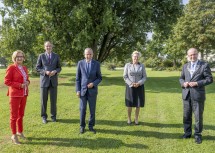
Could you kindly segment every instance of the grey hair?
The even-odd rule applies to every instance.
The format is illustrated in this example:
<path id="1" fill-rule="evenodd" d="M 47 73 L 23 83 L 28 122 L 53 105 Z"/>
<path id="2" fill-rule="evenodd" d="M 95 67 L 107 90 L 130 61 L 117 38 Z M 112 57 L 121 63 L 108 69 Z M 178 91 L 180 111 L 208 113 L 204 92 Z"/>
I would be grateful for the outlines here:
<path id="1" fill-rule="evenodd" d="M 53 48 L 54 46 L 51 41 L 45 41 L 44 43 L 44 47 L 46 43 L 50 43 Z"/>
<path id="2" fill-rule="evenodd" d="M 84 54 L 86 51 L 91 51 L 93 54 L 93 50 L 91 48 L 87 48 L 84 50 Z"/>

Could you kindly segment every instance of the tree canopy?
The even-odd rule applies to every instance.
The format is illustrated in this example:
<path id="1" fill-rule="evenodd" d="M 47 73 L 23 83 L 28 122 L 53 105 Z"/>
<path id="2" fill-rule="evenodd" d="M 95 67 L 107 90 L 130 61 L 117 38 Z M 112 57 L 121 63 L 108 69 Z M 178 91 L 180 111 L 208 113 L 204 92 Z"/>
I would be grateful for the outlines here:
<path id="1" fill-rule="evenodd" d="M 215 28 L 214 30 L 215 24 L 215 1 L 213 0 L 190 0 L 188 5 L 185 7 L 183 15 L 179 18 L 177 23 L 174 27 L 171 35 L 167 41 L 166 44 L 165 48 L 167 55 L 168 53 L 169 58 L 173 59 L 174 61 L 183 59 L 186 54 L 186 51 L 190 48 L 194 47 L 198 49 L 201 53 L 203 60 L 205 55 L 209 53 L 213 53 L 215 48 Z"/>
<path id="2" fill-rule="evenodd" d="M 80 0 L 14 0 L 3 0 L 5 7 L 1 9 L 1 14 L 3 17 L 3 23 L 1 29 L 1 51 L 8 54 L 17 49 L 21 49 L 25 52 L 29 53 L 32 57 L 43 51 L 43 42 L 50 39 L 54 44 L 54 50 L 60 55 L 63 60 L 72 60 L 75 62 L 81 58 L 82 58 L 84 48 L 91 47 L 94 51 L 94 58 L 99 61 L 102 62 L 111 57 L 119 59 L 123 59 L 135 49 L 139 46 L 145 46 L 146 40 L 147 32 L 154 31 L 165 34 L 170 24 L 175 22 L 182 9 L 182 4 L 181 0 L 106 0 L 90 0 L 88 1 Z"/>

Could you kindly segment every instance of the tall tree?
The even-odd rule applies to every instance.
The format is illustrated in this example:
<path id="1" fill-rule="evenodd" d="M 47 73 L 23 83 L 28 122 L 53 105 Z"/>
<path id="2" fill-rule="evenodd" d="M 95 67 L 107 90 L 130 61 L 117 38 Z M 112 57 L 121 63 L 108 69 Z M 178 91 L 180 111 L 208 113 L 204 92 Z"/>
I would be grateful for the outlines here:
<path id="1" fill-rule="evenodd" d="M 215 48 L 215 28 L 214 30 L 215 24 L 215 1 L 213 0 L 190 0 L 184 11 L 184 15 L 180 18 L 179 19 L 172 32 L 171 36 L 166 43 L 166 52 L 172 59 L 176 61 L 177 60 L 183 59 L 186 54 L 186 52 L 189 48 L 194 47 L 198 49 L 201 53 L 203 59 L 204 59 L 204 55 L 212 52 Z"/>
<path id="2" fill-rule="evenodd" d="M 109 0 L 91 0 L 87 1 L 83 0 L 33 0 L 17 0 L 13 1 L 9 0 L 4 0 L 4 4 L 6 7 L 3 11 L 8 17 L 5 16 L 4 24 L 2 26 L 2 38 L 1 43 L 6 44 L 4 48 L 9 49 L 11 45 L 15 48 L 21 48 L 25 46 L 25 50 L 28 52 L 40 53 L 42 49 L 42 42 L 45 40 L 52 40 L 58 53 L 61 55 L 62 59 L 71 59 L 76 61 L 83 57 L 83 49 L 86 47 L 91 47 L 94 51 L 94 58 L 102 62 L 112 55 L 122 59 L 140 44 L 145 44 L 146 40 L 147 32 L 152 31 L 162 32 L 165 27 L 176 18 L 181 11 L 181 0 Z"/>

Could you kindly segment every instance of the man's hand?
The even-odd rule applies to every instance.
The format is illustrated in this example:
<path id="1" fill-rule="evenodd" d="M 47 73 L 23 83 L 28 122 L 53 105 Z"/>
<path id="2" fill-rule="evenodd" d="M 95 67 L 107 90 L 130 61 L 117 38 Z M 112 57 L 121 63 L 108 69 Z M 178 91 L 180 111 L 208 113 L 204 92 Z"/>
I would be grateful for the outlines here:
<path id="1" fill-rule="evenodd" d="M 188 82 L 184 82 L 183 86 L 186 88 L 189 87 L 189 83 Z"/>
<path id="2" fill-rule="evenodd" d="M 51 71 L 50 73 L 50 71 L 45 71 L 45 74 L 49 76 L 50 76 Z"/>
<path id="3" fill-rule="evenodd" d="M 190 87 L 193 87 L 198 86 L 198 83 L 196 82 L 190 82 L 188 83 Z"/>
<path id="4" fill-rule="evenodd" d="M 93 88 L 94 84 L 92 83 L 90 83 L 86 86 L 89 88 Z"/>
<path id="5" fill-rule="evenodd" d="M 76 94 L 79 99 L 80 97 L 80 93 L 79 90 Z"/>
<path id="6" fill-rule="evenodd" d="M 55 75 L 57 72 L 56 70 L 52 71 L 51 70 L 49 77 L 50 75 L 50 77 Z"/>

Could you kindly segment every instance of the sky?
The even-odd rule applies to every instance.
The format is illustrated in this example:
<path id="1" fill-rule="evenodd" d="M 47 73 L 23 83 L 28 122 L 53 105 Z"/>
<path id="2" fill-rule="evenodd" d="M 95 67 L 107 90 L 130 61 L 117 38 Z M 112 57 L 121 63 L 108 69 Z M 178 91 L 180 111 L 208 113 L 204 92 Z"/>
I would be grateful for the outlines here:
<path id="1" fill-rule="evenodd" d="M 183 0 L 183 4 L 187 5 L 186 4 L 190 1 L 188 0 Z M 0 14 L 0 26 L 2 22 L 2 18 Z M 0 7 L 4 6 L 3 5 L 0 0 Z"/>

